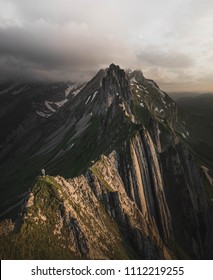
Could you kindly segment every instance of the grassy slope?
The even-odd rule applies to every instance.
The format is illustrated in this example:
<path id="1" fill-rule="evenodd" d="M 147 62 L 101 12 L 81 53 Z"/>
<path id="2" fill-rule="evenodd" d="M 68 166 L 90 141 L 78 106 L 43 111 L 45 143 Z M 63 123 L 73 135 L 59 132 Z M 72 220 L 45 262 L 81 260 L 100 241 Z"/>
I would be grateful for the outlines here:
<path id="1" fill-rule="evenodd" d="M 68 246 L 69 242 L 69 230 L 67 226 L 63 225 L 61 238 L 53 234 L 56 225 L 59 221 L 58 219 L 64 199 L 67 199 L 72 206 L 73 202 L 63 191 L 60 185 L 56 183 L 53 177 L 49 176 L 39 177 L 33 187 L 34 201 L 34 205 L 27 210 L 27 219 L 24 219 L 22 223 L 17 226 L 14 232 L 0 236 L 0 255 L 1 259 L 77 259 L 82 257 L 69 250 Z M 116 223 L 108 216 L 100 203 L 99 207 L 102 212 L 102 221 L 107 227 L 110 232 L 113 232 L 114 239 L 115 244 L 109 244 L 108 239 L 105 240 L 105 235 L 101 234 L 97 237 L 101 243 L 108 247 L 106 254 L 110 259 L 124 259 L 131 258 L 132 250 L 127 251 L 121 240 L 122 238 Z M 83 219 L 86 226 L 91 227 L 86 221 L 86 217 L 82 216 L 82 211 L 78 210 L 79 206 L 74 204 L 74 206 L 78 214 L 78 219 Z M 44 215 L 47 219 L 43 221 L 40 217 Z M 42 214 L 40 211 L 42 208 Z"/>

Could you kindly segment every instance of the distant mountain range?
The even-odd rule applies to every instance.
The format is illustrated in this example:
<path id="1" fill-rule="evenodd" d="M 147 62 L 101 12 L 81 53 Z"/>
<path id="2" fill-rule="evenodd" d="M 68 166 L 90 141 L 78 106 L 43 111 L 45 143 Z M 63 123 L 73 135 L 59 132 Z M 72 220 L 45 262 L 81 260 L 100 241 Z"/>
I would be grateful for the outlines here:
<path id="1" fill-rule="evenodd" d="M 213 257 L 213 161 L 204 150 L 211 152 L 209 147 L 201 147 L 197 140 L 202 131 L 198 131 L 200 117 L 188 112 L 186 106 L 182 109 L 152 80 L 146 79 L 141 71 L 125 71 L 112 63 L 108 68 L 100 70 L 94 78 L 87 83 L 26 84 L 7 83 L 0 86 L 0 179 L 0 251 L 1 259 L 204 259 Z M 43 167 L 47 174 L 42 177 L 40 171 Z"/>
<path id="2" fill-rule="evenodd" d="M 191 91 L 193 92 L 170 92 L 168 93 L 170 97 L 171 97 L 176 101 L 180 99 L 181 98 L 192 98 L 202 96 L 209 95 L 213 95 L 213 91 L 212 93 L 210 92 L 206 93 L 202 92 L 204 93 L 199 92 L 195 92 Z"/>
<path id="3" fill-rule="evenodd" d="M 177 104 L 187 113 L 190 125 L 189 125 L 191 132 L 191 136 L 192 136 L 190 140 L 191 144 L 196 151 L 199 156 L 202 156 L 203 160 L 207 160 L 213 170 L 213 164 L 212 166 L 213 160 L 213 94 L 209 93 L 207 94 L 192 95 L 184 97 L 180 97 L 176 99 Z M 213 177 L 213 172 L 211 172 L 211 173 Z"/>

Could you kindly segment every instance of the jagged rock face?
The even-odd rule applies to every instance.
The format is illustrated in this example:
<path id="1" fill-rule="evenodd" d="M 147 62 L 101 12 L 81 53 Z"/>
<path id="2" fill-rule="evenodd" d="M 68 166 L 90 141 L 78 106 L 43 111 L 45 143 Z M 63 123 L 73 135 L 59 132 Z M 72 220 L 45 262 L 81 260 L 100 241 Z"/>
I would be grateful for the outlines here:
<path id="1" fill-rule="evenodd" d="M 127 101 L 132 98 L 131 97 L 130 89 L 129 84 L 129 80 L 125 71 L 120 69 L 119 66 L 115 66 L 113 63 L 108 69 L 106 77 L 104 77 L 103 82 L 103 88 L 107 106 L 110 107 L 111 104 L 115 97 L 116 96 L 124 97 L 122 98 Z"/>
<path id="2" fill-rule="evenodd" d="M 24 216 L 24 225 L 28 225 L 32 223 L 31 230 L 36 232 L 39 227 L 49 232 L 48 235 L 52 234 L 58 243 L 57 247 L 61 247 L 66 250 L 68 256 L 75 256 L 75 258 L 103 259 L 110 258 L 128 258 L 124 250 L 121 238 L 115 223 L 105 212 L 89 186 L 87 179 L 83 175 L 73 179 L 67 180 L 59 176 L 53 179 L 49 177 L 44 178 L 40 178 L 38 183 L 31 194 L 27 204 L 27 212 Z M 34 202 L 29 204 L 33 197 Z M 52 246 L 50 241 L 48 246 Z M 39 246 L 39 238 L 37 241 Z"/>
<path id="3" fill-rule="evenodd" d="M 133 247 L 141 258 L 149 259 L 162 258 L 171 258 L 171 254 L 162 239 L 158 229 L 153 214 L 147 209 L 145 192 L 141 178 L 143 172 L 138 165 L 136 169 L 132 170 L 134 174 L 128 173 L 126 175 L 131 183 L 130 185 L 126 184 L 119 172 L 119 167 L 121 166 L 120 155 L 113 151 L 108 157 L 102 156 L 101 160 L 91 167 L 91 171 L 87 175 L 92 183 L 92 188 L 96 195 L 104 205 L 106 210 L 109 214 L 112 217 L 116 220 L 122 230 L 124 237 Z M 133 199 L 126 189 L 127 188 L 131 188 L 133 184 L 138 184 L 137 180 L 141 180 L 141 185 L 138 185 L 137 194 L 136 192 Z M 132 160 L 135 161 L 135 156 L 132 154 Z M 140 205 L 136 205 L 138 201 L 140 201 Z"/>
<path id="4" fill-rule="evenodd" d="M 199 163 L 187 148 L 188 130 L 185 115 L 168 96 L 158 86 L 154 81 L 145 79 L 141 71 L 127 72 L 112 64 L 109 68 L 102 70 L 75 95 L 50 117 L 41 119 L 41 115 L 36 117 L 40 122 L 33 122 L 35 133 L 29 136 L 25 135 L 25 145 L 18 146 L 17 156 L 14 162 L 8 160 L 7 165 L 13 163 L 16 168 L 8 172 L 17 176 L 21 189 L 15 188 L 17 198 L 11 202 L 7 197 L 5 206 L 20 203 L 25 206 L 21 216 L 10 229 L 6 240 L 12 246 L 8 254 L 4 248 L 5 234 L 0 239 L 0 244 L 3 248 L 3 257 L 16 258 L 80 258 L 95 259 L 138 258 L 142 259 L 199 258 L 212 257 L 212 230 L 213 226 L 212 217 L 213 208 L 211 202 L 212 196 L 208 197 L 210 185 Z M 31 177 L 35 178 L 37 170 L 44 167 L 53 175 L 39 178 L 29 194 L 28 190 Z M 27 253 L 25 243 L 29 245 L 30 249 Z M 1 175 L 7 169 L 1 168 Z M 27 166 L 23 173 L 24 162 Z M 22 141 L 22 134 L 20 130 L 20 141 Z M 41 243 L 44 249 L 38 248 Z M 40 231 L 45 233 L 42 237 Z"/>

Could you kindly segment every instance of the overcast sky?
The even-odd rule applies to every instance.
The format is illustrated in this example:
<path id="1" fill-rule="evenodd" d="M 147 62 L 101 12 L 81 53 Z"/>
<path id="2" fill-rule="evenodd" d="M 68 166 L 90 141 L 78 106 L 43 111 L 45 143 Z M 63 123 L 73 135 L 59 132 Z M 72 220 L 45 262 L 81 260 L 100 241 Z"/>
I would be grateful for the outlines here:
<path id="1" fill-rule="evenodd" d="M 113 62 L 124 68 L 141 69 L 146 77 L 153 79 L 166 91 L 213 91 L 213 0 L 76 0 L 0 0 L 0 79 L 31 80 L 56 81 L 63 80 L 71 80 L 76 81 L 90 79 L 100 68 L 104 68 Z"/>

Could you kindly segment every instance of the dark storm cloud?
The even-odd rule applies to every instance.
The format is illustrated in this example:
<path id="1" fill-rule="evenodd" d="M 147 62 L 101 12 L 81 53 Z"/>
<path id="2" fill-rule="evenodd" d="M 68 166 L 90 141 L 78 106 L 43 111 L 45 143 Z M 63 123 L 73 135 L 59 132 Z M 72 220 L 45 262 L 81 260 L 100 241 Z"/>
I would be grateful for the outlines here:
<path id="1" fill-rule="evenodd" d="M 54 25 L 49 25 L 43 21 L 36 28 L 31 26 L 27 28 L 25 27 L 10 27 L 6 29 L 0 27 L 0 56 L 1 70 L 6 69 L 1 74 L 7 78 L 12 78 L 20 77 L 22 72 L 23 77 L 35 79 L 45 76 L 45 78 L 56 79 L 71 79 L 74 75 L 77 80 L 77 72 L 88 72 L 88 76 L 91 71 L 97 71 L 101 66 L 109 63 L 112 56 L 115 60 L 119 59 L 124 61 L 128 51 L 124 44 L 114 39 L 112 40 L 106 37 L 96 36 L 87 32 L 87 26 L 83 24 L 70 23 L 68 27 L 64 26 L 60 28 Z M 16 74 L 15 68 L 20 72 Z"/>
<path id="2" fill-rule="evenodd" d="M 205 75 L 210 75 L 213 71 L 211 60 L 212 56 L 212 44 L 210 40 L 212 36 L 212 12 L 213 2 L 209 0 L 181 0 L 177 1 L 165 0 L 109 0 L 105 1 L 95 0 L 38 0 L 34 1 L 28 0 L 0 0 L 0 80 L 10 79 L 27 80 L 86 80 L 93 76 L 100 68 L 106 67 L 113 62 L 125 68 L 141 68 L 147 77 L 157 79 L 159 83 L 177 84 L 182 83 L 186 86 L 188 79 L 192 89 L 193 80 L 197 88 L 197 81 L 205 81 Z"/>
<path id="3" fill-rule="evenodd" d="M 113 62 L 120 64 L 122 66 L 129 65 L 130 57 L 132 57 L 132 51 L 127 45 L 125 40 L 118 35 L 114 27 L 116 22 L 116 28 L 121 28 L 123 20 L 116 17 L 118 21 L 113 20 L 113 16 L 109 9 L 108 4 L 98 1 L 81 1 L 55 0 L 54 2 L 49 0 L 43 1 L 37 0 L 36 2 L 28 1 L 0 1 L 0 9 L 3 2 L 5 9 L 5 13 L 0 13 L 0 69 L 4 70 L 1 74 L 1 79 L 12 79 L 18 77 L 24 79 L 39 79 L 62 80 L 73 79 L 77 80 L 83 78 L 87 79 L 102 67 L 106 67 Z"/>
<path id="4" fill-rule="evenodd" d="M 32 36 L 31 31 L 14 27 L 12 28 L 8 28 L 7 30 L 0 28 L 0 36 L 1 40 L 0 45 L 0 53 L 1 57 L 13 57 L 17 59 L 23 59 L 23 62 L 28 61 L 33 62 L 37 64 L 51 65 L 57 64 L 60 60 L 56 51 L 52 45 L 51 47 L 51 42 L 47 42 L 42 36 L 36 38 Z"/>

